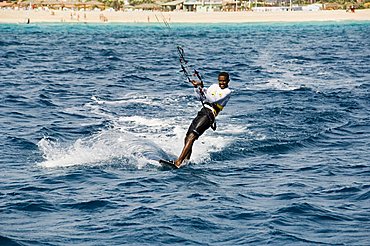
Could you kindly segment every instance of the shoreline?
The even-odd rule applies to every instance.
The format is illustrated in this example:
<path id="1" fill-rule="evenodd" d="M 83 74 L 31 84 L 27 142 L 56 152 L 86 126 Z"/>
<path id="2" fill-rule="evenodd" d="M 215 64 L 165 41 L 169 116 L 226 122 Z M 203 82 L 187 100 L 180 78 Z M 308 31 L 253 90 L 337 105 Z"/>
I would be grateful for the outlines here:
<path id="1" fill-rule="evenodd" d="M 23 23 L 28 23 L 28 19 L 31 24 L 38 23 L 129 23 L 158 23 L 158 19 L 161 23 L 165 18 L 168 23 L 245 23 L 268 22 L 293 22 L 338 21 L 370 21 L 370 9 L 358 10 L 354 13 L 348 12 L 344 10 L 310 11 L 269 12 L 176 12 L 164 12 L 142 11 L 123 12 L 121 11 L 75 11 L 71 10 L 67 11 L 57 10 L 18 10 L 0 9 L 0 24 Z"/>

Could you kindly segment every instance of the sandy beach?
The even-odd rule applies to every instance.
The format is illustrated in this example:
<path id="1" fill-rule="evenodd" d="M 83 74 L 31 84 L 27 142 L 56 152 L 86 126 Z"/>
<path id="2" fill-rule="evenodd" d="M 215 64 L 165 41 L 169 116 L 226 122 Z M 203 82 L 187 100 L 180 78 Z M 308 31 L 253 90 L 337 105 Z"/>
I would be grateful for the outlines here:
<path id="1" fill-rule="evenodd" d="M 316 11 L 258 12 L 164 12 L 142 11 L 123 12 L 121 11 L 81 11 L 43 10 L 24 10 L 0 9 L 0 23 L 26 23 L 29 19 L 31 23 L 58 23 L 62 22 L 75 23 L 158 23 L 157 17 L 162 21 L 164 17 L 170 23 L 237 23 L 260 22 L 295 22 L 328 21 L 370 21 L 370 9 L 362 10 L 358 10 L 354 13 L 348 12 L 344 10 Z"/>

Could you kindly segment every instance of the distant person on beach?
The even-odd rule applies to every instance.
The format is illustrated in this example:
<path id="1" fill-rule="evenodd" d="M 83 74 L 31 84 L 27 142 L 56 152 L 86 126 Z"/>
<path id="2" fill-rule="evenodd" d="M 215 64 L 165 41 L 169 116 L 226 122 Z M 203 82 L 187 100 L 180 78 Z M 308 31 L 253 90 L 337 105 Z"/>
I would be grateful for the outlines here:
<path id="1" fill-rule="evenodd" d="M 194 87 L 194 89 L 198 97 L 202 102 L 203 106 L 194 119 L 189 127 L 186 135 L 183 149 L 178 159 L 173 162 L 178 167 L 180 167 L 184 160 L 189 160 L 192 153 L 192 148 L 195 141 L 210 127 L 214 130 L 216 129 L 215 118 L 219 113 L 226 105 L 231 95 L 231 91 L 228 87 L 230 79 L 229 78 L 229 74 L 226 72 L 221 72 L 218 76 L 218 84 L 215 83 L 208 88 L 204 88 L 203 82 L 194 80 L 191 81 Z"/>
<path id="2" fill-rule="evenodd" d="M 352 5 L 351 6 L 347 8 L 346 12 L 356 13 L 355 12 L 355 7 L 356 6 Z"/>

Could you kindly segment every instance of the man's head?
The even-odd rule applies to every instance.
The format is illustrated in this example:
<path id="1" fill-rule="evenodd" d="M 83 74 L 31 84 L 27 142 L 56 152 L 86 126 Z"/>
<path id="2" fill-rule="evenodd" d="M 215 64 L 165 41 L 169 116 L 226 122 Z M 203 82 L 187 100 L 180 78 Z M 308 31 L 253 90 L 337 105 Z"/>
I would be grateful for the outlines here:
<path id="1" fill-rule="evenodd" d="M 229 82 L 230 78 L 229 80 L 229 74 L 226 72 L 220 72 L 218 76 L 219 87 L 222 89 L 224 89 L 228 87 Z"/>

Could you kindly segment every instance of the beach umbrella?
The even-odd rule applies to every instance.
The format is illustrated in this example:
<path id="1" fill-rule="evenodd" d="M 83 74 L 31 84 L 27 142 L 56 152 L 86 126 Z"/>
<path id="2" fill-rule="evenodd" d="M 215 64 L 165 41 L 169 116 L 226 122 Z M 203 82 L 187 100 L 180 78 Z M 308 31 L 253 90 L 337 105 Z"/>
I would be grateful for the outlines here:
<path id="1" fill-rule="evenodd" d="M 135 9 L 150 10 L 160 10 L 161 8 L 161 6 L 157 4 L 153 3 L 145 3 L 141 4 L 137 5 L 136 4 Z"/>
<path id="2" fill-rule="evenodd" d="M 10 7 L 14 5 L 14 3 L 2 2 L 0 2 L 0 8 L 3 7 Z"/>
<path id="3" fill-rule="evenodd" d="M 91 8 L 96 7 L 101 8 L 105 7 L 105 4 L 101 2 L 97 1 L 90 1 L 88 2 L 79 2 L 78 6 L 83 6 L 84 9 L 89 8 Z"/>

